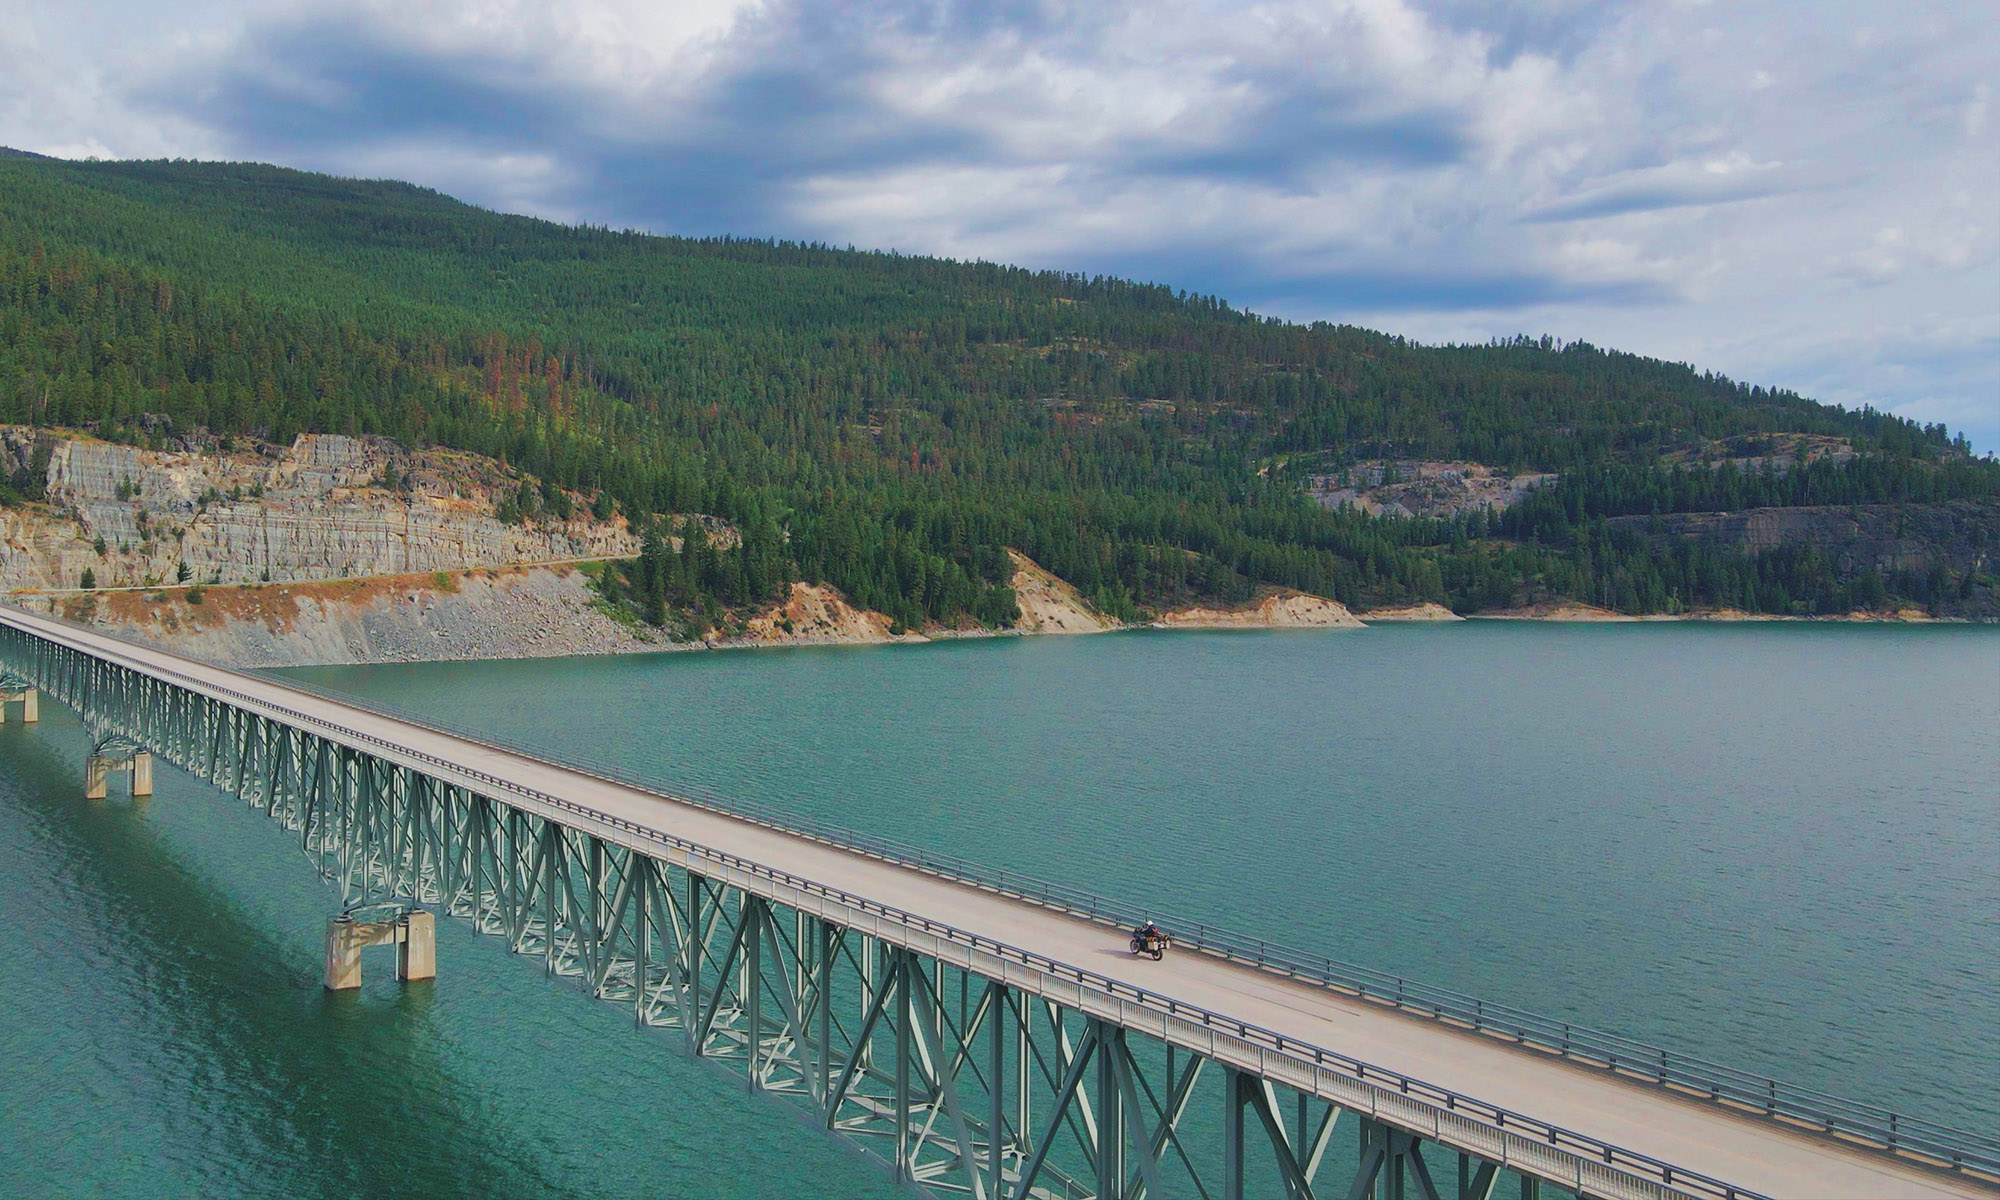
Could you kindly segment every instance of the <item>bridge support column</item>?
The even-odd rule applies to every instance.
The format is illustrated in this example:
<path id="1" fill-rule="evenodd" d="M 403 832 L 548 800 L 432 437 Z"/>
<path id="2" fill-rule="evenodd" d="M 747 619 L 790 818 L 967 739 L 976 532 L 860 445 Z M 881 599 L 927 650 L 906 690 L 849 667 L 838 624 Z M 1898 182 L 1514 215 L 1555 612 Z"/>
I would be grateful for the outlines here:
<path id="1" fill-rule="evenodd" d="M 1245 1162 L 1244 1146 L 1245 1110 L 1248 1104 L 1247 1082 L 1243 1074 L 1234 1068 L 1225 1068 L 1224 1151 L 1224 1171 L 1223 1192 L 1224 1200 L 1244 1200 Z M 1354 1200 L 1360 1200 L 1362 1193 L 1356 1191 Z"/>
<path id="2" fill-rule="evenodd" d="M 1097 1107 L 1096 1115 L 1097 1135 L 1098 1196 L 1105 1200 L 1123 1200 L 1126 1194 L 1127 1171 L 1125 1149 L 1127 1131 L 1116 1056 L 1123 1050 L 1123 1031 L 1108 1023 L 1100 1023 L 1096 1031 Z M 1143 1145 L 1137 1148 L 1142 1155 L 1147 1149 Z"/>
<path id="3" fill-rule="evenodd" d="M 129 794 L 135 798 L 145 798 L 154 794 L 153 761 L 150 752 L 140 750 L 128 752 L 94 753 L 87 758 L 85 772 L 85 798 L 93 800 L 104 799 L 108 796 L 108 778 L 112 772 L 129 772 L 130 786 Z"/>
<path id="4" fill-rule="evenodd" d="M 1372 1197 L 1376 1200 L 1434 1200 L 1441 1195 L 1422 1155 L 1421 1141 L 1417 1136 L 1374 1120 L 1363 1120 L 1360 1125 L 1360 1154 L 1356 1176 L 1348 1195 L 1355 1198 Z M 1490 1191 L 1494 1174 L 1481 1172 L 1482 1185 Z"/>
<path id="5" fill-rule="evenodd" d="M 369 936 L 375 927 L 360 925 L 345 915 L 329 919 L 325 938 L 324 987 L 330 991 L 357 989 L 361 986 L 361 950 L 370 943 Z"/>
<path id="6" fill-rule="evenodd" d="M 397 949 L 396 978 L 411 981 L 436 978 L 435 917 L 429 910 L 413 909 L 386 920 L 358 921 L 346 913 L 329 919 L 326 929 L 323 985 L 327 991 L 356 990 L 362 983 L 361 950 L 376 945 L 396 945 Z"/>
<path id="7" fill-rule="evenodd" d="M 22 722 L 28 724 L 37 723 L 39 719 L 38 688 L 0 688 L 0 724 L 4 724 L 6 719 L 6 704 L 17 700 L 21 702 L 23 711 Z"/>
<path id="8" fill-rule="evenodd" d="M 420 909 L 407 912 L 400 922 L 398 958 L 398 978 L 405 981 L 434 979 L 436 974 L 435 917 L 433 913 Z"/>

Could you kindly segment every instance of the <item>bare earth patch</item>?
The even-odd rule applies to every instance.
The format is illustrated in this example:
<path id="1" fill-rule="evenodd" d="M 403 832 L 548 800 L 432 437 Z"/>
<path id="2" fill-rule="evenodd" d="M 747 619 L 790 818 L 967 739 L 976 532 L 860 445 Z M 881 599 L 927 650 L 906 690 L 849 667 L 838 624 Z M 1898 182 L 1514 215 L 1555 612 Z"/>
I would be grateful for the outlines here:
<path id="1" fill-rule="evenodd" d="M 1103 632 L 1117 627 L 1116 623 L 1093 611 L 1074 586 L 1052 574 L 1022 554 L 1009 550 L 1016 569 L 1011 581 L 1022 616 L 1016 626 L 1018 632 L 1042 634 L 1083 634 Z"/>
<path id="2" fill-rule="evenodd" d="M 743 636 L 714 642 L 717 646 L 868 644 L 895 642 L 920 642 L 929 640 L 919 634 L 891 634 L 892 619 L 882 613 L 855 608 L 835 589 L 828 585 L 794 582 L 786 602 L 749 621 Z"/>
<path id="3" fill-rule="evenodd" d="M 1363 628 L 1363 623 L 1344 606 L 1332 600 L 1291 590 L 1275 590 L 1250 604 L 1235 608 L 1191 607 L 1163 614 L 1153 625 L 1158 628 L 1251 629 L 1288 628 Z"/>
<path id="4" fill-rule="evenodd" d="M 1453 622 L 1465 619 L 1444 606 L 1434 602 L 1426 602 L 1421 604 L 1372 610 L 1356 614 L 1363 623 L 1412 622 Z"/>
<path id="5" fill-rule="evenodd" d="M 1473 619 L 1536 620 L 1558 622 L 1635 622 L 1641 618 L 1590 605 L 1567 601 L 1549 602 L 1473 614 Z"/>

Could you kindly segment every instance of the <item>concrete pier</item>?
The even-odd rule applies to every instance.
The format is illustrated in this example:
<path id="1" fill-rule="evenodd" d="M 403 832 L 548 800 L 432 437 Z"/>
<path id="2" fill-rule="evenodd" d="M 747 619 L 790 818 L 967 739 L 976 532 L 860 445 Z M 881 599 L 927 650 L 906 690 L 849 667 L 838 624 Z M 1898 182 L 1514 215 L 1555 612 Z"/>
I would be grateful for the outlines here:
<path id="1" fill-rule="evenodd" d="M 93 754 L 86 761 L 86 799 L 106 799 L 108 792 L 108 777 L 113 771 L 130 772 L 130 795 L 135 798 L 149 797 L 154 793 L 152 756 L 146 750 L 128 754 Z"/>
<path id="2" fill-rule="evenodd" d="M 436 975 L 435 915 L 427 911 L 415 908 L 391 920 L 364 922 L 345 914 L 328 919 L 325 943 L 324 987 L 330 991 L 357 989 L 361 986 L 361 951 L 367 947 L 394 944 L 397 948 L 397 979 L 406 981 L 430 979 Z"/>
<path id="3" fill-rule="evenodd" d="M 23 711 L 22 722 L 28 724 L 37 723 L 39 719 L 38 689 L 31 687 L 22 688 L 0 685 L 0 725 L 6 722 L 6 705 L 18 700 L 22 705 Z"/>
<path id="4" fill-rule="evenodd" d="M 325 940 L 324 988 L 330 991 L 356 989 L 361 986 L 361 950 L 366 946 L 374 944 L 373 937 L 379 927 L 371 924 L 360 924 L 345 915 L 329 919 Z"/>
<path id="5" fill-rule="evenodd" d="M 435 914 L 424 910 L 414 910 L 404 915 L 398 952 L 398 978 L 405 981 L 432 979 L 436 974 Z"/>

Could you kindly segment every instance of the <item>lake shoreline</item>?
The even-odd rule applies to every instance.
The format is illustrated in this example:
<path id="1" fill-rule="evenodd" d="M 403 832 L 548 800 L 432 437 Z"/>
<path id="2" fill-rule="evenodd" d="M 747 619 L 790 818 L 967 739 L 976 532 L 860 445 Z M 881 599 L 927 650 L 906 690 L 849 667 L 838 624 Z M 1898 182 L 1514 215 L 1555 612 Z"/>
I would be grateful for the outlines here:
<path id="1" fill-rule="evenodd" d="M 1918 609 L 1904 609 L 1885 612 L 1861 612 L 1803 615 L 1757 613 L 1734 609 L 1698 610 L 1682 613 L 1628 614 L 1586 605 L 1559 604 L 1467 614 L 1463 619 L 1529 621 L 1556 623 L 1807 623 L 1925 625 L 1934 624 L 1970 625 L 1991 623 L 1956 617 L 1938 617 Z"/>
<path id="2" fill-rule="evenodd" d="M 1553 603 L 1461 615 L 1434 603 L 1353 612 L 1333 600 L 1276 589 L 1245 605 L 1186 607 L 1126 625 L 1091 610 L 1074 589 L 1022 558 L 1016 578 L 1023 586 L 1023 619 L 1010 629 L 941 626 L 903 631 L 883 614 L 856 608 L 830 586 L 796 582 L 785 600 L 732 635 L 681 641 L 640 625 L 601 601 L 582 572 L 573 567 L 538 566 L 245 587 L 174 588 L 147 593 L 14 593 L 4 601 L 31 611 L 50 613 L 150 645 L 224 665 L 243 668 L 501 660 L 817 646 L 905 645 L 970 639 L 1079 636 L 1137 630 L 1204 631 L 1357 631 L 1378 625 L 1461 624 L 1468 621 L 1602 624 L 1759 623 L 1962 625 L 1982 622 L 1932 616 L 1919 610 L 1816 616 L 1758 614 L 1726 609 L 1675 614 L 1626 614 L 1577 603 Z"/>

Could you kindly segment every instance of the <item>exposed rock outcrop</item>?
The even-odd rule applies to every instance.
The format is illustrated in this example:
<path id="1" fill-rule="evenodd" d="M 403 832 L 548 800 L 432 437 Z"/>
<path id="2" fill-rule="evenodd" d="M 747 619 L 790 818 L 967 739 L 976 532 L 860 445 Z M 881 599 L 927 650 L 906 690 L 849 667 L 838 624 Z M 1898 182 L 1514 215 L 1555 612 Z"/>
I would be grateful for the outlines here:
<path id="1" fill-rule="evenodd" d="M 882 613 L 854 608 L 837 590 L 827 585 L 793 582 L 786 602 L 749 621 L 744 635 L 711 643 L 715 645 L 821 645 L 927 641 L 920 633 L 891 634 L 892 619 Z"/>
<path id="2" fill-rule="evenodd" d="M 1694 538 L 1729 552 L 1760 554 L 1786 547 L 1808 548 L 1829 556 L 1842 579 L 1849 580 L 1871 571 L 1886 579 L 1927 576 L 1942 570 L 1954 584 L 1953 591 L 1935 603 L 1935 616 L 1976 620 L 2000 620 L 2000 587 L 1995 584 L 1994 556 L 2000 552 L 2000 500 L 1984 499 L 1928 504 L 1788 507 L 1612 518 L 1612 528 L 1642 534 L 1658 546 L 1679 538 Z"/>
<path id="3" fill-rule="evenodd" d="M 1517 503 L 1533 489 L 1552 484 L 1557 477 L 1551 474 L 1513 474 L 1478 463 L 1457 461 L 1376 461 L 1358 462 L 1337 475 L 1313 475 L 1307 489 L 1321 504 L 1334 509 L 1347 504 L 1374 515 L 1445 517 L 1488 509 L 1499 512 Z"/>
<path id="4" fill-rule="evenodd" d="M 1642 618 L 1591 605 L 1570 601 L 1556 601 L 1471 614 L 1474 619 L 1533 620 L 1556 622 L 1637 622 Z"/>
<path id="5" fill-rule="evenodd" d="M 38 440 L 50 449 L 43 484 L 49 507 L 0 510 L 0 588 L 75 588 L 88 568 L 100 587 L 137 586 L 173 580 L 184 563 L 194 579 L 232 583 L 357 577 L 629 555 L 639 547 L 622 520 L 596 522 L 578 502 L 571 518 L 509 524 L 496 518 L 496 506 L 517 492 L 523 480 L 492 461 L 447 451 L 407 451 L 385 439 L 303 434 L 291 447 L 229 451 L 189 438 L 178 449 L 158 451 L 10 427 L 0 430 L 0 472 L 20 479 L 30 470 Z"/>
<path id="6" fill-rule="evenodd" d="M 1419 604 L 1399 607 L 1376 609 L 1356 614 L 1364 624 L 1395 622 L 1457 622 L 1465 619 L 1444 606 L 1433 601 Z"/>
<path id="7" fill-rule="evenodd" d="M 11 598 L 15 604 L 90 624 L 122 637 L 223 665 L 245 667 L 551 656 L 673 649 L 657 632 L 636 630 L 599 610 L 584 575 L 571 568 L 533 568 L 253 587 L 213 587 Z"/>
<path id="8" fill-rule="evenodd" d="M 1019 632 L 1039 634 L 1082 634 L 1104 632 L 1118 627 L 1117 623 L 1093 611 L 1074 586 L 1052 574 L 1022 554 L 1009 550 L 1016 571 L 1010 581 L 1021 615 L 1016 627 Z"/>
<path id="9" fill-rule="evenodd" d="M 1309 629 L 1338 628 L 1363 628 L 1363 623 L 1344 606 L 1332 600 L 1290 590 L 1275 590 L 1249 605 L 1233 609 L 1190 607 L 1162 614 L 1153 624 L 1159 628 L 1255 629 L 1275 628 Z"/>
<path id="10" fill-rule="evenodd" d="M 1858 457 L 1851 440 L 1827 435 L 1774 432 L 1738 435 L 1722 439 L 1697 441 L 1665 450 L 1661 456 L 1665 462 L 1678 465 L 1730 464 L 1743 471 L 1775 470 L 1781 473 L 1799 464 L 1826 461 L 1838 464 L 1849 462 Z"/>

